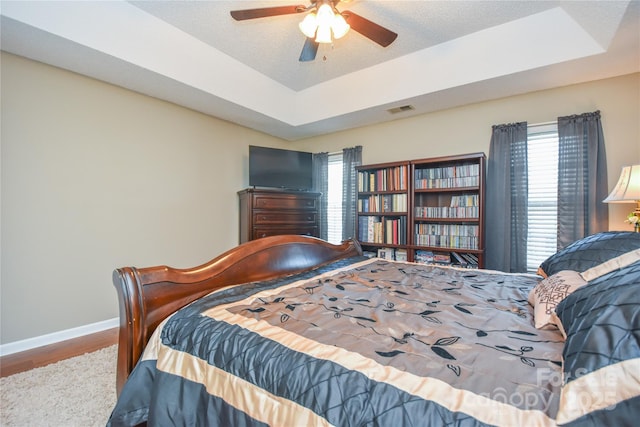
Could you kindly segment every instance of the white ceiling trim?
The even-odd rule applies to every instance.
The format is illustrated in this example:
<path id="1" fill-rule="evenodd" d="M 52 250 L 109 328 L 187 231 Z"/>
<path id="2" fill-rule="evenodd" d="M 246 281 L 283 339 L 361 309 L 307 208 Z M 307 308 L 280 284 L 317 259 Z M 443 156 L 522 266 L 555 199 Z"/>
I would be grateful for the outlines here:
<path id="1" fill-rule="evenodd" d="M 41 2 L 35 8 L 32 2 L 3 1 L 2 14 L 10 18 L 95 50 L 112 56 L 231 102 L 239 104 L 278 120 L 291 124 L 292 108 L 295 92 L 210 46 L 159 19 L 124 1 L 97 1 Z M 279 99 L 277 103 L 269 101 L 274 99 Z"/>
<path id="2" fill-rule="evenodd" d="M 416 109 L 402 115 L 404 117 L 510 95 L 640 71 L 639 1 L 579 1 L 551 0 L 547 2 L 449 1 L 418 2 L 369 0 L 351 4 L 379 23 L 393 22 L 401 37 L 386 51 L 357 34 L 349 40 L 349 55 L 336 43 L 335 51 L 330 48 L 313 63 L 299 63 L 291 58 L 291 49 L 297 50 L 300 37 L 295 17 L 238 24 L 232 21 L 227 10 L 264 5 L 291 4 L 285 0 L 270 2 L 164 1 L 141 3 L 120 0 L 26 1 L 1 0 L 0 12 L 2 19 L 2 49 L 168 101 L 286 139 L 292 140 L 400 118 L 388 114 L 386 109 L 411 103 Z M 277 34 L 269 46 L 270 34 Z M 469 34 L 468 28 L 480 29 Z"/>
<path id="3" fill-rule="evenodd" d="M 20 2 L 10 2 L 2 14 L 85 46 L 105 53 L 223 99 L 240 105 L 292 126 L 299 126 L 415 96 L 421 95 L 603 52 L 602 47 L 560 7 L 490 28 L 310 87 L 297 93 L 161 20 L 126 2 L 112 1 L 108 2 L 43 2 L 37 9 Z"/>
<path id="4" fill-rule="evenodd" d="M 534 15 L 484 30 L 374 66 L 317 85 L 302 91 L 297 101 L 297 109 L 307 115 L 295 124 L 305 124 L 351 112 L 394 102 L 398 100 L 432 93 L 472 83 L 601 53 L 603 49 L 594 38 L 561 8 L 554 8 Z M 332 95 L 336 102 L 320 102 L 328 95 Z M 337 94 L 349 94 L 341 97 Z"/>

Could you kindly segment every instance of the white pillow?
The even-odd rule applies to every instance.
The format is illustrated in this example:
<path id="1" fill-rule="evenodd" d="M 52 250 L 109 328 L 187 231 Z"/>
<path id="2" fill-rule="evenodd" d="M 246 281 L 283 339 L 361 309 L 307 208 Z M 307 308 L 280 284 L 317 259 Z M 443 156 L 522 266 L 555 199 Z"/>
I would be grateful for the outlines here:
<path id="1" fill-rule="evenodd" d="M 534 319 L 535 327 L 539 329 L 548 329 L 557 328 L 558 319 L 553 314 L 557 305 L 565 298 L 577 289 L 583 286 L 587 283 L 583 278 L 580 273 L 570 270 L 563 270 L 540 281 L 530 292 L 527 299 L 534 309 Z"/>

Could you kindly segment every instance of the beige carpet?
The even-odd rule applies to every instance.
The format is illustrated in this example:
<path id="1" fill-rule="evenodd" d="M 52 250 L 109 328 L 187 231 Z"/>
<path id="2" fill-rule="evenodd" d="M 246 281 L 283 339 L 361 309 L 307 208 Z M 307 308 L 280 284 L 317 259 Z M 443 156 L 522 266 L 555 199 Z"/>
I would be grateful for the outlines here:
<path id="1" fill-rule="evenodd" d="M 101 350 L 0 379 L 0 426 L 7 427 L 47 426 L 56 427 L 104 426 L 115 404 L 116 397 L 115 378 L 117 352 L 115 345 Z"/>

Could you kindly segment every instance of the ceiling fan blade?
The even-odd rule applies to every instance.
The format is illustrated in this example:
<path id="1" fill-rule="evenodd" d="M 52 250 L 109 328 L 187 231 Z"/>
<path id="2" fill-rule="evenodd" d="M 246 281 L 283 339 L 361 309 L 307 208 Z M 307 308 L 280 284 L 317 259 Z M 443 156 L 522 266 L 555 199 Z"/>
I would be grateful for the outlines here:
<path id="1" fill-rule="evenodd" d="M 354 30 L 382 46 L 386 47 L 392 43 L 397 38 L 398 34 L 387 29 L 350 11 L 344 11 L 342 14 L 349 25 Z"/>
<path id="2" fill-rule="evenodd" d="M 312 61 L 315 59 L 319 45 L 319 43 L 315 42 L 314 38 L 307 37 L 304 45 L 300 55 L 299 61 L 302 62 Z"/>
<path id="3" fill-rule="evenodd" d="M 295 5 L 291 6 L 282 6 L 262 8 L 239 10 L 230 11 L 231 16 L 237 21 L 244 20 L 268 17 L 282 15 L 298 13 L 305 11 L 307 7 L 300 5 Z"/>

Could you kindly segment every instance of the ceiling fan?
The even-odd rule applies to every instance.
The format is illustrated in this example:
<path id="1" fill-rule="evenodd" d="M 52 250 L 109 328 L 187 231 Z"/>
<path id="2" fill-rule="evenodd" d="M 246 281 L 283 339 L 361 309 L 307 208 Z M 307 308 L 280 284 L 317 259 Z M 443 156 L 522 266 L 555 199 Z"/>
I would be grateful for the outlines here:
<path id="1" fill-rule="evenodd" d="M 350 11 L 339 12 L 336 6 L 342 0 L 312 0 L 309 6 L 302 5 L 280 6 L 239 10 L 230 11 L 231 16 L 238 21 L 292 14 L 307 14 L 299 26 L 306 38 L 299 60 L 303 62 L 314 60 L 320 43 L 332 43 L 332 38 L 341 38 L 350 28 L 382 46 L 386 47 L 397 38 L 398 34 Z"/>

